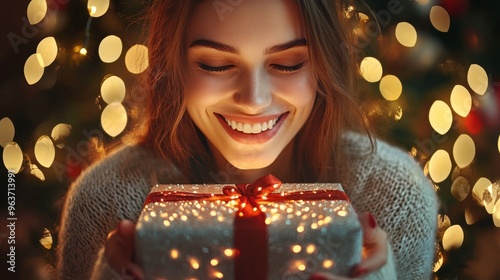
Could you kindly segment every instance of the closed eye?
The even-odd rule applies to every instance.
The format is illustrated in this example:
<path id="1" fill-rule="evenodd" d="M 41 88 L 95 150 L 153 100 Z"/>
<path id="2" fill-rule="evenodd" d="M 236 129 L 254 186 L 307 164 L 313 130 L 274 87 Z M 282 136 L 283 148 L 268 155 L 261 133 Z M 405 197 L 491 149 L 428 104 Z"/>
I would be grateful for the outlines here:
<path id="1" fill-rule="evenodd" d="M 205 71 L 210 72 L 223 72 L 228 70 L 234 67 L 233 65 L 214 66 L 207 65 L 202 63 L 198 63 L 199 68 Z"/>
<path id="2" fill-rule="evenodd" d="M 304 62 L 303 62 L 296 65 L 290 66 L 281 65 L 277 64 L 271 64 L 271 68 L 280 72 L 294 72 L 299 70 L 303 68 L 304 64 Z"/>

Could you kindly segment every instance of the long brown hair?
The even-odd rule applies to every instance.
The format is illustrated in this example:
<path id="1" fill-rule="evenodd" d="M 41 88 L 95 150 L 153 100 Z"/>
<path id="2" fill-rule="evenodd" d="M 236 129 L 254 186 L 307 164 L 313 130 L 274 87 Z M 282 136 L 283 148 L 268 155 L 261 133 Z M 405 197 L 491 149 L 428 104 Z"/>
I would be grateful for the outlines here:
<path id="1" fill-rule="evenodd" d="M 304 20 L 305 30 L 314 76 L 319 82 L 315 102 L 310 117 L 296 137 L 294 156 L 296 164 L 296 171 L 301 181 L 310 182 L 334 180 L 334 168 L 342 159 L 338 151 L 342 134 L 347 130 L 364 130 L 371 135 L 360 111 L 355 93 L 357 58 L 343 47 L 352 43 L 352 34 L 348 23 L 343 16 L 344 6 L 343 1 L 327 0 L 297 0 Z M 185 36 L 189 19 L 198 0 L 158 0 L 151 6 L 147 17 L 149 28 L 148 40 L 149 64 L 145 80 L 147 84 L 145 116 L 142 124 L 146 131 L 141 141 L 142 144 L 151 148 L 175 165 L 194 182 L 210 182 L 208 174 L 214 166 L 206 143 L 206 139 L 193 123 L 186 111 L 186 100 L 184 96 L 186 51 L 185 46 Z"/>

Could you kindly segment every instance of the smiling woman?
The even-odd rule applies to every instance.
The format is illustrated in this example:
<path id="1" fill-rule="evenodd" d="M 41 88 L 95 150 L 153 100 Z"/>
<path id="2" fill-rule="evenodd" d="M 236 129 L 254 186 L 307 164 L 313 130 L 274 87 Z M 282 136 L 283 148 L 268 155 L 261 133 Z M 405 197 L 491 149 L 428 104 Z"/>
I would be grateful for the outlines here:
<path id="1" fill-rule="evenodd" d="M 62 222 L 59 270 L 61 279 L 89 278 L 94 268 L 94 278 L 111 278 L 118 273 L 142 275 L 141 269 L 133 260 L 133 223 L 119 221 L 126 219 L 136 222 L 147 194 L 155 183 L 247 183 L 271 172 L 285 182 L 341 182 L 357 212 L 371 211 L 359 216 L 364 232 L 365 258 L 351 270 L 353 278 L 364 275 L 378 279 L 422 279 L 430 276 L 437 214 L 435 193 L 418 165 L 407 154 L 372 137 L 359 106 L 355 88 L 357 60 L 345 46 L 352 43 L 348 21 L 343 15 L 348 4 L 342 1 L 276 0 L 231 1 L 234 5 L 222 14 L 212 1 L 164 1 L 153 2 L 147 18 L 149 31 L 148 44 L 149 66 L 145 72 L 146 106 L 135 145 L 122 148 L 87 170 L 73 185 L 68 195 Z M 314 279 L 333 279 L 333 275 L 313 275 Z"/>

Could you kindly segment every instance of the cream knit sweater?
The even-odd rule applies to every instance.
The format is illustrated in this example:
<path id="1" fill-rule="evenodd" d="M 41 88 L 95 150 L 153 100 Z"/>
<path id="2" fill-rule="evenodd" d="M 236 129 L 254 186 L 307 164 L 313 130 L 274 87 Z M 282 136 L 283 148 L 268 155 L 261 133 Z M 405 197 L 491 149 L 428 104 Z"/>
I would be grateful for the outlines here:
<path id="1" fill-rule="evenodd" d="M 418 164 L 406 153 L 379 140 L 375 152 L 370 153 L 370 144 L 366 137 L 351 133 L 345 135 L 342 148 L 348 158 L 341 173 L 343 186 L 357 212 L 369 211 L 375 216 L 380 227 L 388 233 L 392 253 L 386 266 L 366 279 L 394 279 L 397 273 L 397 279 L 430 279 L 434 255 L 437 212 L 437 203 L 436 194 Z M 164 162 L 149 151 L 139 146 L 128 146 L 120 149 L 86 170 L 70 188 L 66 200 L 59 237 L 59 250 L 58 277 L 63 280 L 80 279 L 89 279 L 95 266 L 94 278 L 114 280 L 122 279 L 122 272 L 111 271 L 102 256 L 102 250 L 107 234 L 115 228 L 118 222 L 123 219 L 137 221 L 145 198 L 155 183 L 187 183 L 184 179 Z"/>

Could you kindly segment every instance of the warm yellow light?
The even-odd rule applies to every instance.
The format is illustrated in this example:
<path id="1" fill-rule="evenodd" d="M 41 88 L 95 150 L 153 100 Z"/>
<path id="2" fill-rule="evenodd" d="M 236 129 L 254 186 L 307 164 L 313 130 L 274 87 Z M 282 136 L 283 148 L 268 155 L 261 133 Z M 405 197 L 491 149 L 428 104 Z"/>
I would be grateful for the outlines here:
<path id="1" fill-rule="evenodd" d="M 471 89 L 476 93 L 480 95 L 484 95 L 488 87 L 488 77 L 486 72 L 480 65 L 476 64 L 472 64 L 469 68 L 467 76 L 468 83 Z"/>
<path id="2" fill-rule="evenodd" d="M 101 117 L 101 125 L 104 131 L 110 136 L 114 137 L 121 133 L 125 129 L 128 119 L 127 114 L 125 109 L 121 103 L 114 102 L 106 106 L 102 112 Z"/>
<path id="3" fill-rule="evenodd" d="M 40 80 L 43 75 L 44 71 L 43 63 L 43 59 L 41 55 L 37 53 L 31 55 L 26 61 L 24 68 L 24 72 L 25 78 L 28 84 L 32 85 L 36 83 Z"/>
<path id="4" fill-rule="evenodd" d="M 9 171 L 17 174 L 20 170 L 22 166 L 23 160 L 23 155 L 22 151 L 20 147 L 17 143 L 13 142 L 8 142 L 5 146 L 3 150 L 3 159 L 4 165 L 7 169 Z"/>
<path id="5" fill-rule="evenodd" d="M 443 7 L 439 6 L 433 6 L 430 11 L 430 20 L 432 25 L 439 31 L 444 32 L 448 32 L 450 25 L 450 17 L 448 13 Z"/>
<path id="6" fill-rule="evenodd" d="M 192 267 L 192 268 L 196 270 L 199 269 L 200 265 L 198 261 L 196 259 L 192 258 L 189 259 L 191 260 L 189 260 Z"/>
<path id="7" fill-rule="evenodd" d="M 444 250 L 448 251 L 449 250 L 455 248 L 460 248 L 463 242 L 464 237 L 464 233 L 460 225 L 451 225 L 445 232 L 443 236 L 442 242 Z"/>
<path id="8" fill-rule="evenodd" d="M 379 60 L 373 57 L 366 57 L 361 61 L 360 66 L 360 72 L 363 78 L 367 81 L 373 83 L 373 82 L 377 82 L 381 79 L 383 72 L 382 64 L 381 64 Z"/>
<path id="9" fill-rule="evenodd" d="M 48 136 L 44 135 L 37 140 L 37 141 L 34 148 L 34 153 L 37 160 L 40 164 L 41 165 L 47 168 L 49 168 L 52 164 L 55 158 L 55 149 L 52 141 Z"/>
<path id="10" fill-rule="evenodd" d="M 225 249 L 224 252 L 225 255 L 229 257 L 233 256 L 234 252 L 232 249 Z"/>
<path id="11" fill-rule="evenodd" d="M 39 179 L 39 180 L 44 181 L 45 181 L 45 177 L 43 173 L 38 167 L 37 165 L 33 164 L 31 164 L 30 167 L 30 174 L 31 174 Z"/>
<path id="12" fill-rule="evenodd" d="M 300 245 L 293 245 L 292 247 L 292 251 L 295 253 L 299 253 L 302 249 Z"/>
<path id="13" fill-rule="evenodd" d="M 63 123 L 59 123 L 53 128 L 51 133 L 51 137 L 55 143 L 56 146 L 61 149 L 65 147 L 65 145 L 64 141 L 70 136 L 72 128 L 72 126 L 68 124 Z"/>
<path id="14" fill-rule="evenodd" d="M 214 271 L 214 275 L 213 273 L 214 277 L 216 277 L 218 279 L 222 279 L 224 276 L 224 274 L 220 272 L 216 271 L 215 273 Z"/>
<path id="15" fill-rule="evenodd" d="M 429 173 L 431 178 L 435 183 L 439 183 L 445 180 L 450 174 L 452 165 L 450 157 L 448 153 L 444 150 L 437 150 L 432 156 L 429 161 Z"/>
<path id="16" fill-rule="evenodd" d="M 464 86 L 460 85 L 456 85 L 453 89 L 450 96 L 450 100 L 451 106 L 455 112 L 459 115 L 463 117 L 466 117 L 469 113 L 471 109 L 472 104 L 472 100 L 471 96 L 469 92 Z"/>
<path id="17" fill-rule="evenodd" d="M 494 201 L 489 201 L 489 198 L 491 198 L 491 193 L 489 190 L 490 187 L 491 189 L 492 183 L 489 179 L 482 177 L 476 181 L 476 182 L 473 188 L 473 190 L 474 198 L 479 202 L 485 206 Z"/>
<path id="18" fill-rule="evenodd" d="M 417 41 L 417 32 L 415 28 L 410 23 L 406 22 L 401 22 L 397 24 L 395 31 L 395 36 L 399 43 L 406 47 L 414 47 Z"/>
<path id="19" fill-rule="evenodd" d="M 79 52 L 80 52 L 80 54 L 84 56 L 87 55 L 87 49 L 83 47 L 82 47 Z"/>
<path id="20" fill-rule="evenodd" d="M 323 268 L 328 269 L 332 267 L 334 263 L 333 262 L 332 260 L 325 260 L 323 263 Z"/>
<path id="21" fill-rule="evenodd" d="M 219 262 L 218 261 L 217 259 L 212 259 L 210 262 L 211 265 L 213 266 L 217 266 Z"/>
<path id="22" fill-rule="evenodd" d="M 495 210 L 493 214 L 492 215 L 493 221 L 495 226 L 500 228 L 500 198 L 496 203 L 494 209 Z"/>
<path id="23" fill-rule="evenodd" d="M 417 3 L 423 6 L 424 6 L 430 3 L 431 0 L 415 0 Z"/>
<path id="24" fill-rule="evenodd" d="M 110 1 L 108 0 L 89 0 L 87 6 L 90 16 L 95 17 L 99 17 L 105 14 L 107 11 L 109 7 Z"/>
<path id="25" fill-rule="evenodd" d="M 316 249 L 314 244 L 310 244 L 306 247 L 306 251 L 308 254 L 312 254 Z"/>
<path id="26" fill-rule="evenodd" d="M 447 133 L 451 127 L 453 119 L 451 110 L 447 104 L 440 100 L 436 100 L 432 105 L 429 112 L 429 120 L 432 127 L 435 131 L 442 135 Z"/>
<path id="27" fill-rule="evenodd" d="M 499 134 L 498 141 L 498 150 L 500 154 L 500 136 Z"/>
<path id="28" fill-rule="evenodd" d="M 306 269 L 306 266 L 303 261 L 297 261 L 296 264 L 296 268 L 297 266 L 298 270 L 303 271 Z"/>
<path id="29" fill-rule="evenodd" d="M 461 176 L 459 176 L 454 180 L 452 185 L 451 188 L 451 192 L 454 197 L 460 202 L 464 200 L 468 195 L 470 190 L 470 185 L 468 181 L 465 177 Z"/>
<path id="30" fill-rule="evenodd" d="M 124 98 L 126 93 L 126 89 L 124 81 L 120 78 L 116 76 L 110 76 L 104 80 L 101 86 L 101 96 L 104 101 L 108 104 L 115 102 L 121 103 Z"/>
<path id="31" fill-rule="evenodd" d="M 114 35 L 110 35 L 106 37 L 101 41 L 101 42 L 98 49 L 98 53 L 101 60 L 106 63 L 111 63 L 117 60 L 120 56 L 122 52 L 122 48 L 123 48 L 121 39 L 118 37 Z"/>
<path id="32" fill-rule="evenodd" d="M 300 225 L 302 226 L 298 226 L 297 228 L 297 232 L 302 233 L 304 230 L 304 226 Z"/>
<path id="33" fill-rule="evenodd" d="M 27 17 L 30 24 L 33 25 L 37 24 L 42 21 L 45 16 L 46 16 L 47 10 L 47 4 L 46 0 L 31 0 L 27 8 Z"/>
<path id="34" fill-rule="evenodd" d="M 127 52 L 125 56 L 125 64 L 128 71 L 134 74 L 138 74 L 143 72 L 148 66 L 148 50 L 146 46 L 137 44 L 130 48 Z"/>
<path id="35" fill-rule="evenodd" d="M 379 88 L 382 95 L 385 99 L 389 101 L 393 101 L 397 100 L 400 96 L 402 92 L 402 84 L 401 82 L 396 76 L 392 75 L 385 75 L 380 81 Z"/>
<path id="36" fill-rule="evenodd" d="M 454 144 L 453 149 L 453 156 L 458 167 L 463 168 L 469 165 L 473 160 L 475 156 L 475 145 L 473 139 L 469 135 L 463 134 L 457 138 Z"/>
<path id="37" fill-rule="evenodd" d="M 175 249 L 173 249 L 170 251 L 170 255 L 172 259 L 177 259 L 179 256 L 179 251 Z"/>
<path id="38" fill-rule="evenodd" d="M 5 147 L 7 143 L 12 142 L 14 138 L 15 133 L 15 129 L 14 125 L 10 119 L 11 118 L 5 117 L 0 120 L 0 146 Z M 499 143 L 500 145 L 500 140 Z"/>
<path id="39" fill-rule="evenodd" d="M 53 63 L 57 56 L 58 52 L 58 48 L 57 43 L 54 37 L 45 37 L 38 45 L 36 51 L 36 53 L 40 54 L 43 62 L 42 66 L 46 67 Z"/>
<path id="40" fill-rule="evenodd" d="M 440 253 L 440 255 L 437 261 L 434 263 L 433 272 L 437 272 L 441 267 L 443 263 L 443 257 Z"/>
<path id="41" fill-rule="evenodd" d="M 48 229 L 44 228 L 43 236 L 39 241 L 43 247 L 47 249 L 51 249 L 53 243 L 53 239 L 51 234 Z"/>

